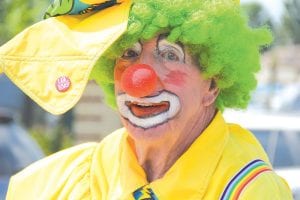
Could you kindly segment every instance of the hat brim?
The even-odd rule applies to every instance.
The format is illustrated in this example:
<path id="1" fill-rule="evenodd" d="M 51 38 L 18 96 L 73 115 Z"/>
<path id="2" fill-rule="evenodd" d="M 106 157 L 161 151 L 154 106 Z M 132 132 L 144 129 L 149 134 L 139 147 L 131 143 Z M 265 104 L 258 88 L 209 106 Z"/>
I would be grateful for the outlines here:
<path id="1" fill-rule="evenodd" d="M 21 89 L 31 98 L 43 108 L 47 111 L 53 114 L 60 114 L 64 113 L 70 109 L 77 103 L 81 96 L 87 83 L 92 69 L 98 59 L 127 29 L 128 18 L 131 1 L 123 1 L 123 2 L 98 12 L 82 15 L 68 15 L 50 18 L 40 22 L 28 28 L 0 48 L 0 73 L 3 72 Z M 56 81 L 61 77 L 68 77 L 71 83 L 70 87 L 65 91 L 59 91 L 56 87 Z"/>

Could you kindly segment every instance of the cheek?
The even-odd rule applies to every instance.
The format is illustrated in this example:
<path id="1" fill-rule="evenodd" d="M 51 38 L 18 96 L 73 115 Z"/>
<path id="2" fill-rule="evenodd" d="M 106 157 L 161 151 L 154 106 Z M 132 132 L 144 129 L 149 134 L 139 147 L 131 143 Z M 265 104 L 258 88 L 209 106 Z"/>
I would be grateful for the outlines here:
<path id="1" fill-rule="evenodd" d="M 121 80 L 121 77 L 126 68 L 127 68 L 131 65 L 133 64 L 133 63 L 126 60 L 127 61 L 120 59 L 116 61 L 116 64 L 114 70 L 114 79 L 117 83 L 118 82 Z"/>
<path id="2" fill-rule="evenodd" d="M 164 83 L 170 84 L 175 86 L 180 87 L 184 85 L 186 81 L 186 76 L 188 75 L 184 72 L 179 70 L 172 70 L 174 71 L 170 71 L 163 80 Z"/>
<path id="3" fill-rule="evenodd" d="M 115 64 L 114 73 L 114 79 L 115 91 L 116 93 L 120 92 L 120 84 L 122 75 L 125 70 L 126 70 L 127 66 L 127 65 L 122 64 L 121 62 L 117 62 L 116 66 Z"/>
<path id="4" fill-rule="evenodd" d="M 114 69 L 114 77 L 115 81 L 119 82 L 121 79 L 122 74 L 126 68 L 124 65 L 116 65 Z"/>

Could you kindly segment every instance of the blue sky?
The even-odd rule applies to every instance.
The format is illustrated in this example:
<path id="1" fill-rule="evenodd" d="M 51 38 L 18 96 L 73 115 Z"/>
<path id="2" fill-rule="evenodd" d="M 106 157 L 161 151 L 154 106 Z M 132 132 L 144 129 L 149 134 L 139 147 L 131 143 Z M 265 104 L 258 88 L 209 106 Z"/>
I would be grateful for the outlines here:
<path id="1" fill-rule="evenodd" d="M 274 20 L 278 22 L 284 10 L 283 4 L 283 0 L 241 0 L 241 3 L 254 2 L 258 2 L 262 4 L 270 13 L 270 14 L 274 19 Z"/>

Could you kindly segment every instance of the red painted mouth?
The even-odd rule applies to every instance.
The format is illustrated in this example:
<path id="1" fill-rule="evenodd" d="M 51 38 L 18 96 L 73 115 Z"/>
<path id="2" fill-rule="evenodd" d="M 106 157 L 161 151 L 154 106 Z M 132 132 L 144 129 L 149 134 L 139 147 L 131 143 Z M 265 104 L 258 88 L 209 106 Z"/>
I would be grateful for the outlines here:
<path id="1" fill-rule="evenodd" d="M 154 116 L 164 112 L 168 111 L 170 106 L 170 103 L 166 101 L 159 103 L 144 103 L 130 102 L 126 102 L 126 104 L 129 108 L 132 113 L 136 116 L 140 118 L 146 118 Z"/>

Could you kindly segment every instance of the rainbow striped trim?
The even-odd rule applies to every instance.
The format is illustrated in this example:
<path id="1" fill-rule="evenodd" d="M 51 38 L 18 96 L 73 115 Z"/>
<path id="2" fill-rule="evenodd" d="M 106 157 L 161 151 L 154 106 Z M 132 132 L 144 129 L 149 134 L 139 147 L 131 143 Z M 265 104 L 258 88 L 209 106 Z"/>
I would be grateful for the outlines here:
<path id="1" fill-rule="evenodd" d="M 268 171 L 272 171 L 272 170 L 264 161 L 257 159 L 258 160 L 254 160 L 249 163 L 238 172 L 231 180 L 227 185 L 220 199 L 221 200 L 238 200 L 239 197 L 245 187 L 254 179 L 260 174 Z"/>

